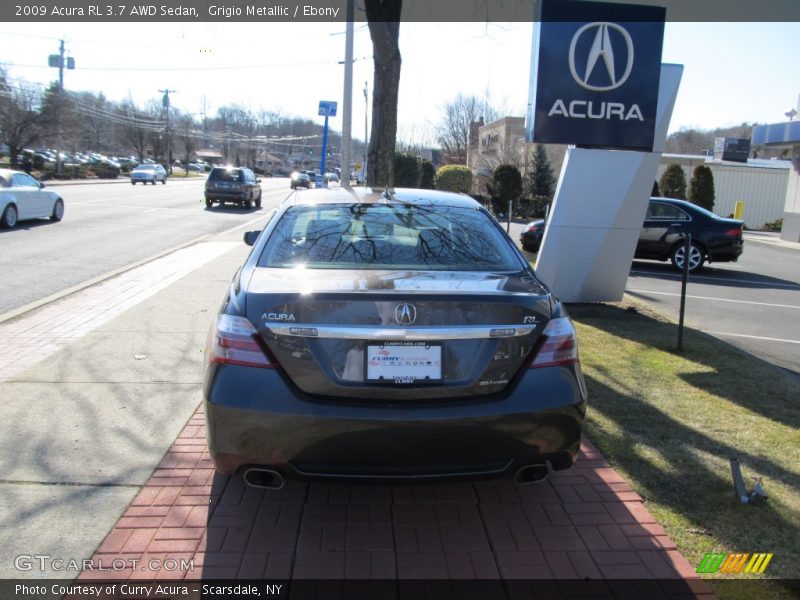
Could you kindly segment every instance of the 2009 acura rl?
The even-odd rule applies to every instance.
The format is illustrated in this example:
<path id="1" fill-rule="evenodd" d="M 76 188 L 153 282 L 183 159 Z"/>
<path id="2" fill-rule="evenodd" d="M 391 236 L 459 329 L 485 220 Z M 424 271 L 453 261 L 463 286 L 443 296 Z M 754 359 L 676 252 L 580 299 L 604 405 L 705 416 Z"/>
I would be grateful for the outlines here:
<path id="1" fill-rule="evenodd" d="M 550 469 L 569 468 L 578 455 L 587 392 L 580 369 L 575 328 L 559 301 L 553 297 L 496 221 L 473 199 L 453 193 L 406 189 L 380 191 L 333 188 L 291 194 L 271 216 L 263 231 L 244 234 L 253 251 L 234 277 L 209 335 L 204 389 L 209 448 L 217 471 L 228 475 L 243 467 L 245 480 L 254 486 L 281 487 L 285 477 L 412 478 L 514 474 L 519 483 L 542 479 Z"/>

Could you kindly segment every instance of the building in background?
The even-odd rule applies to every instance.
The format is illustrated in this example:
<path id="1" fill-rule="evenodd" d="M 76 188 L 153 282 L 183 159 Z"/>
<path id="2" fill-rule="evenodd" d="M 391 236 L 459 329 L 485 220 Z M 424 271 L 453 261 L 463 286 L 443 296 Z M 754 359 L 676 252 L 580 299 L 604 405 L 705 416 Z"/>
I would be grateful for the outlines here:
<path id="1" fill-rule="evenodd" d="M 720 161 L 711 156 L 666 154 L 662 156 L 657 178 L 660 178 L 667 166 L 674 163 L 682 167 L 686 175 L 687 189 L 695 167 L 701 164 L 710 167 L 714 178 L 715 192 L 714 212 L 723 217 L 733 214 L 736 201 L 744 201 L 744 218 L 747 227 L 757 229 L 784 216 L 787 187 L 791 162 L 786 160 L 749 159 L 745 162 Z M 474 193 L 486 193 L 485 184 L 499 164 L 513 164 L 524 174 L 530 165 L 533 145 L 525 143 L 525 126 L 523 117 L 507 117 L 485 125 L 480 121 L 473 123 L 467 154 L 467 166 L 472 170 L 475 183 Z M 558 176 L 564 155 L 565 146 L 547 145 L 547 150 L 554 173 Z"/>
<path id="2" fill-rule="evenodd" d="M 720 160 L 700 155 L 681 155 L 664 153 L 662 157 L 657 176 L 658 181 L 669 164 L 677 164 L 681 166 L 686 177 L 687 189 L 695 168 L 700 165 L 708 166 L 711 170 L 714 181 L 715 198 L 713 212 L 723 217 L 732 216 L 736 202 L 740 200 L 744 202 L 743 218 L 747 227 L 753 229 L 759 229 L 766 223 L 775 221 L 783 216 L 786 191 L 789 174 L 790 162 L 784 160 L 748 159 L 746 163 Z"/>

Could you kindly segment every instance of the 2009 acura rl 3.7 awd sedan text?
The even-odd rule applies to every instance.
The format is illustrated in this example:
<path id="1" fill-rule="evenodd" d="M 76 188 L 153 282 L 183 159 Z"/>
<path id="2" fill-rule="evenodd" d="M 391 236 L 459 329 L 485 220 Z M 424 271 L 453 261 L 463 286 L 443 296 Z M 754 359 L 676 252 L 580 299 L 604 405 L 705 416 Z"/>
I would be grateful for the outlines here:
<path id="1" fill-rule="evenodd" d="M 263 231 L 244 235 L 253 250 L 233 280 L 209 336 L 204 390 L 209 446 L 217 471 L 228 474 L 240 469 L 250 485 L 281 487 L 285 477 L 412 478 L 514 474 L 519 484 L 543 478 L 553 469 L 569 468 L 578 455 L 587 392 L 580 369 L 575 328 L 559 301 L 538 281 L 533 270 L 493 218 L 471 198 L 451 193 L 404 189 L 379 192 L 366 188 L 351 190 L 333 188 L 292 194 L 272 215 Z"/>

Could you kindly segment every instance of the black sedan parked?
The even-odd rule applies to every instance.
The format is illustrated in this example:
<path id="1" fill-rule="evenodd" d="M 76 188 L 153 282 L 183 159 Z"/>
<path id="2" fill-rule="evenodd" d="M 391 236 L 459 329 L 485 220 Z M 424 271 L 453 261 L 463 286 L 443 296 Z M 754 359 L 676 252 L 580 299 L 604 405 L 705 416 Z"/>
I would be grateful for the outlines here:
<path id="1" fill-rule="evenodd" d="M 551 469 L 569 468 L 577 457 L 586 405 L 586 390 L 579 363 L 576 331 L 563 306 L 536 277 L 529 264 L 490 214 L 471 198 L 447 192 L 404 189 L 382 191 L 330 188 L 293 194 L 274 212 L 263 231 L 244 234 L 253 249 L 234 279 L 209 334 L 204 391 L 209 448 L 217 471 L 227 474 L 241 468 L 247 484 L 280 488 L 285 477 L 340 478 L 434 478 L 514 473 L 518 484 L 543 479 Z"/>
<path id="2" fill-rule="evenodd" d="M 689 272 L 699 270 L 705 262 L 725 262 L 736 261 L 743 251 L 743 221 L 734 219 L 722 218 L 701 207 L 686 201 L 667 198 L 651 198 L 636 248 L 635 258 L 652 259 L 665 261 L 670 259 L 676 270 L 683 271 L 686 235 L 690 233 L 692 242 L 689 257 Z"/>
<path id="3" fill-rule="evenodd" d="M 540 219 L 528 223 L 523 229 L 520 236 L 520 241 L 523 249 L 529 252 L 538 252 L 544 235 L 545 225 L 545 219 Z"/>
<path id="4" fill-rule="evenodd" d="M 639 259 L 671 260 L 674 268 L 682 272 L 685 250 L 686 233 L 691 234 L 692 240 L 689 259 L 689 272 L 699 270 L 705 262 L 725 262 L 736 261 L 743 251 L 743 221 L 720 217 L 705 209 L 686 201 L 667 198 L 651 198 L 648 207 L 635 252 L 634 258 Z M 546 223 L 543 219 L 529 223 L 522 231 L 520 241 L 523 248 L 531 252 L 538 252 L 543 238 Z"/>

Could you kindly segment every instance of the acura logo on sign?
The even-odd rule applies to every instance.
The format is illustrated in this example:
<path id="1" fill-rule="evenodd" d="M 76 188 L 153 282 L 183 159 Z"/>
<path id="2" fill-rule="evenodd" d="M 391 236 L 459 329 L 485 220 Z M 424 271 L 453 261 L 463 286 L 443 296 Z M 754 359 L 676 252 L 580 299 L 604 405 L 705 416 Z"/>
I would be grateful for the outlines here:
<path id="1" fill-rule="evenodd" d="M 416 307 L 412 304 L 404 303 L 397 306 L 395 310 L 395 317 L 398 324 L 407 325 L 413 324 L 416 320 Z"/>
<path id="2" fill-rule="evenodd" d="M 634 56 L 633 42 L 629 33 L 622 27 L 616 23 L 604 22 L 597 22 L 584 25 L 575 33 L 571 41 L 569 52 L 569 66 L 572 76 L 581 87 L 593 91 L 610 91 L 623 85 L 630 75 L 633 66 Z M 576 65 L 576 47 L 581 37 L 585 35 L 591 36 L 594 31 L 594 39 L 586 57 L 585 68 L 581 74 Z M 626 65 L 623 73 L 618 75 L 616 71 L 615 51 L 619 53 L 625 51 Z M 620 42 L 616 42 L 616 50 L 609 34 L 609 28 L 619 33 L 624 41 L 624 45 Z M 605 79 L 594 73 L 603 68 L 607 71 Z M 590 83 L 590 79 L 596 83 L 607 80 L 607 85 L 598 85 Z"/>

